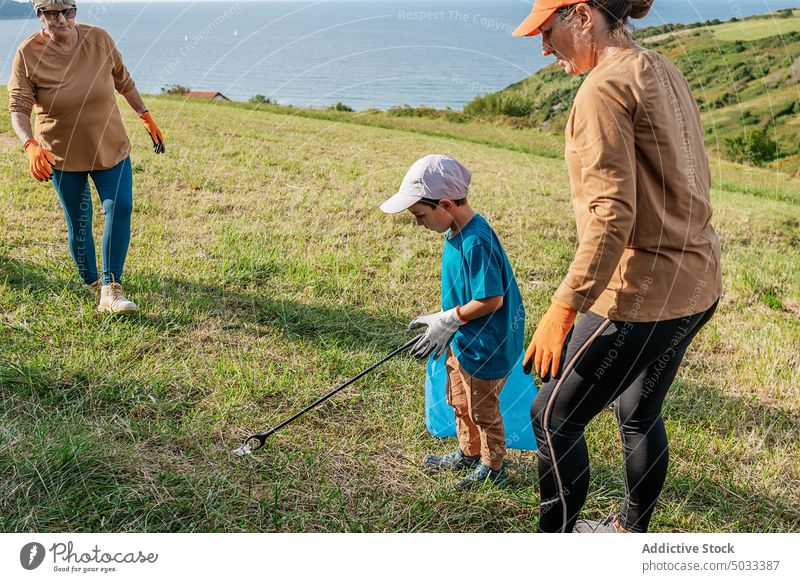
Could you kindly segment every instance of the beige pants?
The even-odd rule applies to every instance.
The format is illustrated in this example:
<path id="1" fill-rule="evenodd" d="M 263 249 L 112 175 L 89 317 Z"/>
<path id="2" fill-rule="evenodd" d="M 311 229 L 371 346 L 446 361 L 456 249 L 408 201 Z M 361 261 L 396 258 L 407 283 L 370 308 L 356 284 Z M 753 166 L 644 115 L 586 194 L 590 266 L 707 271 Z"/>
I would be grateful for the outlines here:
<path id="1" fill-rule="evenodd" d="M 463 369 L 450 348 L 446 361 L 447 379 L 447 402 L 455 411 L 458 441 L 463 454 L 470 456 L 480 455 L 482 462 L 494 470 L 500 469 L 506 453 L 504 427 L 499 404 L 499 396 L 506 379 L 486 380 L 473 377 Z"/>

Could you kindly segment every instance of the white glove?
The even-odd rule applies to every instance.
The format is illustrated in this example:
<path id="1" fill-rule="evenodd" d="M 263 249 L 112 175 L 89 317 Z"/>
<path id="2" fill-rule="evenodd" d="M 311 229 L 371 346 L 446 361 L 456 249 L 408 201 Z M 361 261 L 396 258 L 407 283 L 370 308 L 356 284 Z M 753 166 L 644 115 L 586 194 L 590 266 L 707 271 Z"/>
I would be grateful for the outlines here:
<path id="1" fill-rule="evenodd" d="M 456 307 L 447 311 L 416 317 L 409 325 L 409 329 L 416 329 L 427 325 L 428 329 L 424 335 L 411 349 L 411 355 L 420 359 L 425 359 L 433 353 L 436 359 L 443 354 L 457 329 L 466 322 L 460 319 Z"/>

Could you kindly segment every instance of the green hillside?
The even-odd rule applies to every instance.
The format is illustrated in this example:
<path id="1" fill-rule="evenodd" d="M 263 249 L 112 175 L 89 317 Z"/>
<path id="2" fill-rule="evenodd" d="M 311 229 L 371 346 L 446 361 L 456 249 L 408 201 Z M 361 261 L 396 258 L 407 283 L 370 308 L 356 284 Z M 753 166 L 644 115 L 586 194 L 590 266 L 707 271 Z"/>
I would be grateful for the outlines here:
<path id="1" fill-rule="evenodd" d="M 517 275 L 528 313 L 527 338 L 568 266 L 576 244 L 567 173 L 550 135 L 475 122 L 188 101 L 176 98 L 146 98 L 166 137 L 167 154 L 156 157 L 136 115 L 119 100 L 133 144 L 134 198 L 133 239 L 126 267 L 125 288 L 143 311 L 130 319 L 102 317 L 78 282 L 67 249 L 64 216 L 51 186 L 33 181 L 7 116 L 0 116 L 0 489 L 0 531 L 476 531 L 534 532 L 539 496 L 534 453 L 512 451 L 509 490 L 454 493 L 455 475 L 430 477 L 419 466 L 424 453 L 451 449 L 455 442 L 435 440 L 424 430 L 423 364 L 401 356 L 273 437 L 265 450 L 242 460 L 228 455 L 247 433 L 273 425 L 406 341 L 408 320 L 438 308 L 441 237 L 416 226 L 409 216 L 387 217 L 377 209 L 416 158 L 430 152 L 449 152 L 475 171 L 471 199 L 498 231 Z M 653 531 L 797 531 L 800 515 L 800 379 L 797 346 L 800 341 L 800 182 L 776 172 L 713 159 L 715 223 L 722 238 L 725 294 L 717 315 L 695 341 L 664 406 L 672 466 L 652 524 Z M 585 517 L 600 520 L 616 509 L 624 490 L 619 435 L 612 411 L 594 420 L 586 435 L 593 463 Z M 101 211 L 96 205 L 95 240 L 100 241 Z"/>
<path id="2" fill-rule="evenodd" d="M 692 25 L 667 25 L 638 31 L 636 35 L 640 43 L 669 57 L 686 76 L 701 109 L 709 147 L 727 157 L 737 159 L 727 141 L 742 135 L 763 131 L 778 144 L 778 158 L 769 162 L 774 167 L 793 173 L 800 170 L 800 11 L 783 10 L 769 15 L 757 16 L 738 21 Z M 500 115 L 523 119 L 530 125 L 554 132 L 562 132 L 572 101 L 584 77 L 567 77 L 557 65 L 551 65 L 538 73 L 497 93 L 477 97 L 465 107 L 465 113 L 473 115 Z"/>

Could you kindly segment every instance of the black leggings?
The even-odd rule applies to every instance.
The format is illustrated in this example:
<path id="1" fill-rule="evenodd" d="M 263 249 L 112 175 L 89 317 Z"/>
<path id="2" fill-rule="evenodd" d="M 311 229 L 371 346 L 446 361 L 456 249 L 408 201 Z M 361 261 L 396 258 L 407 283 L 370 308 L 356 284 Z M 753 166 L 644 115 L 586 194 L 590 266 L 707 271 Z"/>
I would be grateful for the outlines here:
<path id="1" fill-rule="evenodd" d="M 628 531 L 646 533 L 652 513 L 665 481 L 668 463 L 668 446 L 661 410 L 663 402 L 688 346 L 699 331 L 711 318 L 716 308 L 716 304 L 704 312 L 678 319 L 649 323 L 613 322 L 590 312 L 581 317 L 566 340 L 560 378 L 547 381 L 536 396 L 531 412 L 538 448 L 538 471 L 541 499 L 539 530 L 543 532 L 571 532 L 587 496 L 589 481 L 589 459 L 583 432 L 591 419 L 616 400 L 615 406 L 624 453 L 625 473 L 625 500 L 619 515 L 620 525 Z"/>

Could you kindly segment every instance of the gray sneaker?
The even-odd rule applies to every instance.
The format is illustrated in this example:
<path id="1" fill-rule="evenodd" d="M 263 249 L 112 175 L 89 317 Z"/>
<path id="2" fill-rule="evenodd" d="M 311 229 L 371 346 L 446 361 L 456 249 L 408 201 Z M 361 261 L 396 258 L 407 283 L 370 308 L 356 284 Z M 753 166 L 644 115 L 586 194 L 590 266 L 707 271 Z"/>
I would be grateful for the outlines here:
<path id="1" fill-rule="evenodd" d="M 616 516 L 612 515 L 602 521 L 586 520 L 578 520 L 574 526 L 573 533 L 625 533 L 624 530 L 618 529 L 615 523 Z"/>
<path id="2" fill-rule="evenodd" d="M 480 456 L 465 456 L 459 447 L 457 450 L 442 456 L 430 455 L 426 455 L 423 461 L 424 467 L 430 472 L 435 472 L 453 470 L 470 469 L 475 467 L 480 461 Z"/>
<path id="3" fill-rule="evenodd" d="M 479 462 L 472 472 L 466 476 L 463 480 L 459 481 L 456 486 L 458 490 L 469 490 L 478 488 L 487 483 L 499 489 L 504 489 L 507 485 L 506 481 L 507 477 L 506 469 L 504 465 L 498 470 L 493 470 L 489 467 L 481 462 Z"/>

